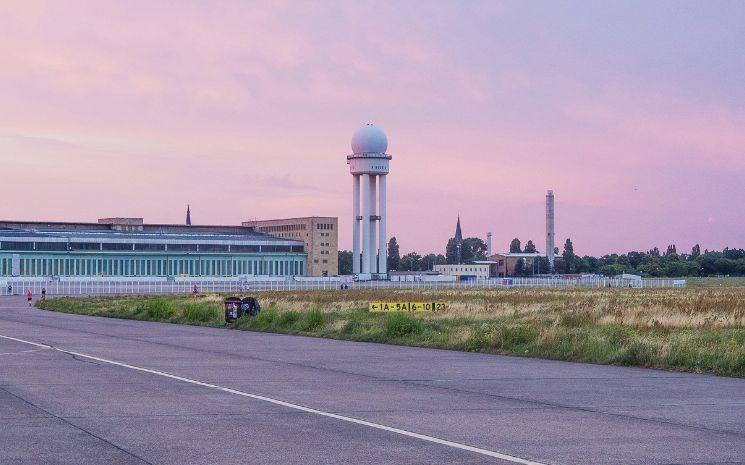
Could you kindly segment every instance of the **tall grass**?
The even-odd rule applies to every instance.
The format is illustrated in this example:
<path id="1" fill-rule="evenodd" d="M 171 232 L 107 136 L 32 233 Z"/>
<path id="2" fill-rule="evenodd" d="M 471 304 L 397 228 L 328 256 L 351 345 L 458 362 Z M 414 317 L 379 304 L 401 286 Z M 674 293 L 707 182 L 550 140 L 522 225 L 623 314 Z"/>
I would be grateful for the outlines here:
<path id="1" fill-rule="evenodd" d="M 745 287 L 721 287 L 711 288 L 659 289 L 598 289 L 424 290 L 378 290 L 350 291 L 265 292 L 258 295 L 264 309 L 257 318 L 243 318 L 234 326 L 239 329 L 451 349 L 599 363 L 745 376 Z M 49 300 L 40 304 L 43 308 L 76 313 L 215 326 L 223 326 L 221 296 L 212 296 L 196 301 L 190 297 L 128 297 Z M 377 314 L 367 312 L 368 301 L 444 301 L 447 305 L 445 312 L 416 314 L 401 313 Z"/>

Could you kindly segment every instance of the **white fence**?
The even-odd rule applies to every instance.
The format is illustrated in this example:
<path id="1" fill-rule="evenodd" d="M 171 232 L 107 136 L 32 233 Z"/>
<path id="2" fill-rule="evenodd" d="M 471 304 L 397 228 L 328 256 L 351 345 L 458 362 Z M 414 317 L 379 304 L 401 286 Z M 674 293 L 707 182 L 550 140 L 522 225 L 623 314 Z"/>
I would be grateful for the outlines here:
<path id="1" fill-rule="evenodd" d="M 548 288 L 668 288 L 685 286 L 685 280 L 659 279 L 630 280 L 615 278 L 597 278 L 525 277 L 504 279 L 484 279 L 455 282 L 443 282 L 422 280 L 401 282 L 391 281 L 368 281 L 356 282 L 350 279 L 346 281 L 332 280 L 305 281 L 287 280 L 255 281 L 243 281 L 230 279 L 189 281 L 185 280 L 172 281 L 164 280 L 71 280 L 11 279 L 0 281 L 0 295 L 24 295 L 29 289 L 37 298 L 44 288 L 48 296 L 61 295 L 140 295 L 187 294 L 192 292 L 195 285 L 200 293 L 225 293 L 273 291 L 324 290 L 341 290 L 343 282 L 347 289 L 471 289 Z"/>

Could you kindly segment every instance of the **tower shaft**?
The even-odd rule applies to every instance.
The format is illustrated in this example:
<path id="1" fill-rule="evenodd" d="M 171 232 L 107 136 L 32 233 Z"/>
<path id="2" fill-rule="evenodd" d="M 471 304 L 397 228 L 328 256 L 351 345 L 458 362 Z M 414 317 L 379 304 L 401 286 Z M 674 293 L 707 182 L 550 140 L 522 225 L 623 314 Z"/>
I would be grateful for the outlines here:
<path id="1" fill-rule="evenodd" d="M 377 218 L 376 214 L 377 210 L 376 206 L 377 204 L 377 176 L 370 175 L 370 205 L 369 218 L 370 226 L 369 249 L 368 247 L 369 254 L 370 272 L 374 274 L 378 273 L 377 267 L 378 263 L 377 256 L 377 231 L 376 224 Z"/>
<path id="2" fill-rule="evenodd" d="M 552 190 L 548 190 L 546 197 L 546 253 L 549 264 L 549 272 L 553 273 L 555 256 L 554 251 L 555 247 L 554 214 L 554 195 Z"/>
<path id="3" fill-rule="evenodd" d="M 387 208 L 386 189 L 387 175 L 379 175 L 379 214 L 380 218 L 379 223 L 379 250 L 380 248 L 378 259 L 378 273 L 383 274 L 387 273 L 387 231 L 386 233 Z"/>
<path id="4" fill-rule="evenodd" d="M 360 273 L 360 175 L 353 175 L 353 246 L 352 267 L 352 271 L 355 275 Z"/>
<path id="5" fill-rule="evenodd" d="M 370 250 L 369 252 L 371 227 L 370 216 L 370 202 L 371 198 L 370 193 L 370 174 L 361 174 L 361 186 L 362 214 L 362 268 L 361 272 L 364 274 L 371 274 L 370 259 Z"/>

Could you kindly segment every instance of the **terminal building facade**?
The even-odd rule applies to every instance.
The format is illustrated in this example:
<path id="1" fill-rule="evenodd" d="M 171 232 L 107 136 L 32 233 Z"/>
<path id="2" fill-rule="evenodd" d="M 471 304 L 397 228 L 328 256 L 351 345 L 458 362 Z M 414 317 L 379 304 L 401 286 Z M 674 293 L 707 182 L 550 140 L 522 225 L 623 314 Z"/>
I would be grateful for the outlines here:
<path id="1" fill-rule="evenodd" d="M 141 218 L 104 218 L 95 223 L 35 222 L 0 221 L 0 277 L 153 277 L 186 276 L 194 277 L 305 276 L 308 268 L 307 257 L 302 239 L 281 238 L 258 232 L 248 226 L 212 226 L 160 224 L 145 224 Z"/>
<path id="2" fill-rule="evenodd" d="M 269 234 L 276 237 L 303 241 L 305 251 L 307 255 L 307 276 L 318 277 L 338 275 L 338 217 L 322 217 L 314 216 L 308 217 L 251 221 L 243 222 L 243 226 L 252 227 L 258 232 Z"/>

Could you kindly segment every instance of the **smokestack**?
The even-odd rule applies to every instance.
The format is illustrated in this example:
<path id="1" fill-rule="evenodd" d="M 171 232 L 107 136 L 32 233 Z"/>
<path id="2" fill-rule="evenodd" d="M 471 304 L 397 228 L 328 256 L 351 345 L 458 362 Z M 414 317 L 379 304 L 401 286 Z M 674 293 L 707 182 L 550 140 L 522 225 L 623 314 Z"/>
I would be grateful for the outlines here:
<path id="1" fill-rule="evenodd" d="M 493 233 L 489 232 L 487 234 L 487 258 L 491 256 L 492 254 L 492 234 Z"/>
<path id="2" fill-rule="evenodd" d="M 548 190 L 546 197 L 546 253 L 549 264 L 549 272 L 553 273 L 554 269 L 554 250 L 555 246 L 554 235 L 554 195 L 552 190 Z"/>

